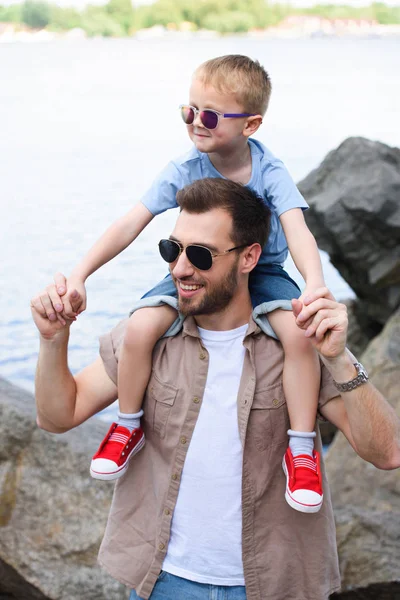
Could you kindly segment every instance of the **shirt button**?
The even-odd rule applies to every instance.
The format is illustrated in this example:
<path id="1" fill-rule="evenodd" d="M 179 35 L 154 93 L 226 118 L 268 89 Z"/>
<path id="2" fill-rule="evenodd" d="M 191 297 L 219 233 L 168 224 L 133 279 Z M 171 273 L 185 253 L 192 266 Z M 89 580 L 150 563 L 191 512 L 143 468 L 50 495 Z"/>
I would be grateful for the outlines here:
<path id="1" fill-rule="evenodd" d="M 165 548 L 165 544 L 164 543 L 160 543 L 158 547 L 160 549 L 158 550 L 163 550 Z"/>
<path id="2" fill-rule="evenodd" d="M 193 400 L 194 403 L 197 404 L 198 404 L 200 400 L 199 399 L 198 397 L 194 397 Z"/>
<path id="3" fill-rule="evenodd" d="M 273 399 L 273 400 L 272 402 L 273 406 L 277 406 L 279 404 L 279 400 L 277 399 Z"/>
<path id="4" fill-rule="evenodd" d="M 207 357 L 206 356 L 204 353 L 200 353 L 199 356 L 200 359 L 203 360 Z"/>
<path id="5" fill-rule="evenodd" d="M 170 515 L 170 511 L 167 507 L 164 512 L 166 516 L 167 515 Z"/>
<path id="6" fill-rule="evenodd" d="M 183 435 L 180 439 L 180 440 L 182 444 L 186 444 L 187 440 L 188 439 L 184 436 Z"/>

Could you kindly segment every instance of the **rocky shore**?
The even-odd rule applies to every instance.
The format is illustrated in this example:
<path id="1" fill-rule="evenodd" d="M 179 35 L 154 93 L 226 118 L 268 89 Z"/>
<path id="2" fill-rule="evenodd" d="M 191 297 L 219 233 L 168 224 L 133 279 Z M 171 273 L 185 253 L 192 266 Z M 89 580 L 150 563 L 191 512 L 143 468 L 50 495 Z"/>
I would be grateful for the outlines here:
<path id="1" fill-rule="evenodd" d="M 112 486 L 105 482 L 93 483 L 88 475 L 88 464 L 105 427 L 94 419 L 77 429 L 59 437 L 36 428 L 33 396 L 0 378 L 0 569 L 0 600 L 126 600 L 129 593 L 97 566 L 96 558 L 111 500 Z M 298 186 L 311 206 L 307 218 L 321 248 L 327 250 L 333 263 L 357 294 L 357 300 L 351 303 L 351 336 L 349 345 L 368 370 L 373 382 L 400 414 L 400 150 L 360 138 L 350 138 L 327 156 L 318 169 L 309 174 Z M 332 600 L 400 600 L 400 471 L 380 471 L 358 458 L 341 434 L 337 434 L 327 454 L 326 463 L 334 503 L 343 591 L 332 596 Z"/>

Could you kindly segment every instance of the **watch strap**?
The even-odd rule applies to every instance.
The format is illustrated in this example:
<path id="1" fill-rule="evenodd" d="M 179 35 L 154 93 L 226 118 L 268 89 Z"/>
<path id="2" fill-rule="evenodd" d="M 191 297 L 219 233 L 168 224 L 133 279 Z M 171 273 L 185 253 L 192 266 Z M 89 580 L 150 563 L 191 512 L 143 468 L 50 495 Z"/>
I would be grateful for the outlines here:
<path id="1" fill-rule="evenodd" d="M 346 392 L 351 391 L 364 384 L 369 380 L 368 375 L 366 371 L 359 361 L 353 364 L 357 371 L 357 376 L 351 380 L 347 382 L 341 383 L 334 381 L 333 382 L 336 388 L 341 392 Z"/>

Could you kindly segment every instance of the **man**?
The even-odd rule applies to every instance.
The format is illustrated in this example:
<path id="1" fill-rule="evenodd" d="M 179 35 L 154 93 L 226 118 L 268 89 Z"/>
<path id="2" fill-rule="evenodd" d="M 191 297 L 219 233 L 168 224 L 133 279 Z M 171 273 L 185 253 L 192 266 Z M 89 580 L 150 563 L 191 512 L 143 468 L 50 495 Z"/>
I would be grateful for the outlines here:
<path id="1" fill-rule="evenodd" d="M 316 514 L 299 513 L 280 501 L 286 482 L 281 463 L 282 449 L 287 442 L 288 417 L 282 389 L 283 352 L 280 343 L 262 333 L 251 318 L 252 310 L 247 280 L 260 255 L 268 224 L 268 214 L 262 201 L 246 188 L 225 179 L 199 180 L 177 194 L 181 211 L 170 239 L 168 261 L 178 292 L 180 311 L 187 317 L 182 332 L 174 337 L 160 340 L 154 352 L 153 370 L 144 402 L 145 448 L 131 460 L 127 473 L 118 481 L 99 558 L 110 574 L 132 588 L 131 599 L 163 600 L 224 598 L 235 600 L 323 600 L 340 587 L 332 507 L 322 464 L 317 476 L 324 481 L 325 495 L 322 509 Z M 345 348 L 347 327 L 346 309 L 323 288 L 304 304 L 296 300 L 292 302 L 297 324 L 310 339 L 323 361 L 319 411 L 342 431 L 357 453 L 381 469 L 400 467 L 399 421 L 390 407 Z M 73 377 L 67 367 L 67 351 L 70 323 L 65 324 L 51 312 L 51 304 L 59 301 L 54 284 L 32 300 L 33 317 L 42 337 L 36 380 L 38 424 L 54 434 L 72 429 L 117 399 L 117 363 L 124 330 L 124 321 L 101 340 L 100 358 Z M 288 481 L 301 477 L 307 463 L 294 470 L 294 465 L 284 463 Z M 204 252 L 210 257 L 211 249 L 211 268 L 203 270 Z M 322 448 L 318 431 L 316 448 Z"/>

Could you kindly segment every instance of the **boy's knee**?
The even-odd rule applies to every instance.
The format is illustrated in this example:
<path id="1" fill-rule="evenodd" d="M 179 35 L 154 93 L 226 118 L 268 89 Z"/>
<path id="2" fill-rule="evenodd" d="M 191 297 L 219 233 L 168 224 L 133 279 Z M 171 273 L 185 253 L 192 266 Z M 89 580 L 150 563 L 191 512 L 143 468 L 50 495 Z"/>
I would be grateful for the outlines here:
<path id="1" fill-rule="evenodd" d="M 147 309 L 141 309 L 134 312 L 130 317 L 128 321 L 124 336 L 124 347 L 134 348 L 139 345 L 146 344 L 152 337 L 152 322 Z"/>
<path id="2" fill-rule="evenodd" d="M 124 347 L 135 348 L 139 346 L 153 346 L 158 339 L 163 336 L 175 319 L 177 314 L 175 310 L 168 306 L 161 306 L 157 307 L 146 307 L 136 310 L 129 318 L 124 337 Z"/>

